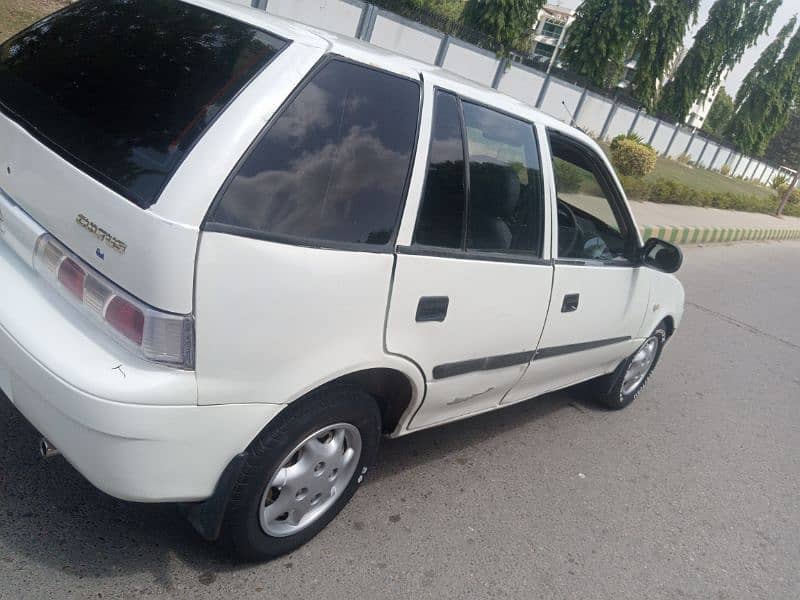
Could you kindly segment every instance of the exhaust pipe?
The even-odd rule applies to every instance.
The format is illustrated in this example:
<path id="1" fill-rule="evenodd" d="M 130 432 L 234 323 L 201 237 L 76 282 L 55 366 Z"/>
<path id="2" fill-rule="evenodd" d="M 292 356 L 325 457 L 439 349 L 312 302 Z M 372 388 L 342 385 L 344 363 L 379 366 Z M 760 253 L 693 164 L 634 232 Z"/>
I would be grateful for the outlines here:
<path id="1" fill-rule="evenodd" d="M 39 445 L 39 449 L 41 457 L 47 459 L 57 456 L 59 453 L 58 449 L 54 446 L 45 438 L 41 438 Z"/>

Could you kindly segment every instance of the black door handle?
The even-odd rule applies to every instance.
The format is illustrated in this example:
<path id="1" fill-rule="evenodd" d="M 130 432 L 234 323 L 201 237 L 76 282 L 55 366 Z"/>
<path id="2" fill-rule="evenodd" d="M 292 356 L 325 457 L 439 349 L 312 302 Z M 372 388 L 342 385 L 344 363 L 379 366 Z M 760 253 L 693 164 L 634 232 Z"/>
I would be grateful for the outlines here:
<path id="1" fill-rule="evenodd" d="M 416 314 L 416 322 L 443 322 L 446 317 L 449 304 L 449 297 L 422 297 L 419 301 Z"/>
<path id="2" fill-rule="evenodd" d="M 561 311 L 563 313 L 574 312 L 578 310 L 579 304 L 579 294 L 569 294 L 564 297 L 562 306 Z"/>

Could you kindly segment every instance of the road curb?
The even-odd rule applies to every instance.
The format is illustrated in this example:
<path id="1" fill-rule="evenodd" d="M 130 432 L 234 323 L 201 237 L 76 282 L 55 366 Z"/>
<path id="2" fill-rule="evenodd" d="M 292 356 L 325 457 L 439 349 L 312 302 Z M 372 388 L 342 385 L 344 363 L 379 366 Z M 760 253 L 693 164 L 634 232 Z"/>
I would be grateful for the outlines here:
<path id="1" fill-rule="evenodd" d="M 663 226 L 645 226 L 639 228 L 644 240 L 655 237 L 681 245 L 690 244 L 729 242 L 744 241 L 786 240 L 800 240 L 800 229 L 732 228 L 685 227 Z"/>

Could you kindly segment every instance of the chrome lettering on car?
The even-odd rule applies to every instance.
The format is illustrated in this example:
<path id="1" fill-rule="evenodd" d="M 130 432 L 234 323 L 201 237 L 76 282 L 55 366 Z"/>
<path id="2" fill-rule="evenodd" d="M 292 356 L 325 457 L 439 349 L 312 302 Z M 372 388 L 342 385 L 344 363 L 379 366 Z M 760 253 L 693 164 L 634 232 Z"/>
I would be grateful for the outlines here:
<path id="1" fill-rule="evenodd" d="M 76 223 L 93 235 L 107 246 L 121 254 L 124 254 L 127 248 L 127 244 L 115 237 L 82 214 L 79 214 L 76 218 Z"/>

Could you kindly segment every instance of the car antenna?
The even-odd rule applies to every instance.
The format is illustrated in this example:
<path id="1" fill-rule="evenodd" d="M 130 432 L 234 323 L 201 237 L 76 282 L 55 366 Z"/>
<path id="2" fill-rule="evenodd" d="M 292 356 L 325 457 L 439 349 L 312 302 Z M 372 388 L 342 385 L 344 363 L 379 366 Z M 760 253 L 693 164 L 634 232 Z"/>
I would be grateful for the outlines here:
<path id="1" fill-rule="evenodd" d="M 570 111 L 568 105 L 567 107 L 566 101 L 562 99 L 561 103 L 564 109 L 567 113 L 570 118 L 570 123 L 569 121 L 570 126 L 574 127 L 585 134 L 587 132 L 577 125 L 576 120 L 574 114 Z"/>

